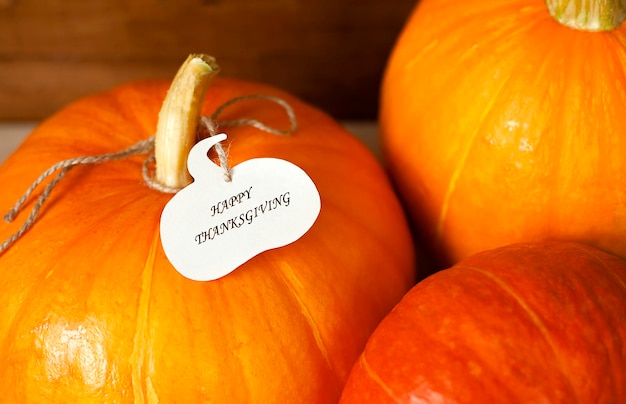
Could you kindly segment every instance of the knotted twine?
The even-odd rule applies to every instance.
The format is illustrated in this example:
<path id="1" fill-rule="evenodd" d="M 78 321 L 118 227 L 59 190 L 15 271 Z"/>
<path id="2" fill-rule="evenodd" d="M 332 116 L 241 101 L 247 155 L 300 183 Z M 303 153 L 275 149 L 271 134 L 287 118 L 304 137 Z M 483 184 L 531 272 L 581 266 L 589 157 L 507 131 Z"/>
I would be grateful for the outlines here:
<path id="1" fill-rule="evenodd" d="M 203 137 L 214 136 L 220 127 L 250 126 L 269 133 L 285 136 L 294 133 L 297 128 L 297 120 L 293 109 L 290 104 L 280 98 L 262 94 L 252 94 L 233 98 L 218 107 L 210 117 L 201 116 L 199 128 Z M 48 199 L 52 191 L 72 167 L 80 165 L 95 165 L 143 154 L 149 154 L 143 164 L 142 173 L 145 182 L 150 188 L 167 193 L 177 193 L 180 189 L 163 186 L 155 181 L 150 166 L 155 160 L 154 151 L 155 135 L 118 152 L 71 158 L 56 163 L 43 172 L 39 176 L 6 214 L 3 219 L 9 223 L 13 221 L 35 189 L 47 178 L 56 172 L 58 172 L 47 185 L 34 204 L 30 214 L 21 227 L 12 235 L 0 245 L 0 255 L 5 251 L 30 229 L 38 218 L 41 207 Z M 274 128 L 252 118 L 243 118 L 219 122 L 218 118 L 225 109 L 234 104 L 252 99 L 263 99 L 271 101 L 283 107 L 290 121 L 290 128 L 285 130 Z M 233 179 L 228 163 L 227 154 L 221 143 L 217 143 L 214 147 L 224 174 L 224 180 L 229 182 Z"/>

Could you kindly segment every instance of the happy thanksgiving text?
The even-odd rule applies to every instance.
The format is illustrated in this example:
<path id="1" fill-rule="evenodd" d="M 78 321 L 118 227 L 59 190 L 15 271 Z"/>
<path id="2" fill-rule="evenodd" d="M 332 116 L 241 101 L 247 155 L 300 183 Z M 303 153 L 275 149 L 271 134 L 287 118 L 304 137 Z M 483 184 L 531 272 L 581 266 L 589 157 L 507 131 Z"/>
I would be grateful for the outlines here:
<path id="1" fill-rule="evenodd" d="M 231 230 L 239 229 L 243 226 L 252 224 L 259 216 L 264 215 L 282 207 L 288 207 L 290 203 L 290 192 L 288 191 L 268 199 L 242 213 L 236 214 L 231 217 L 227 220 L 216 225 L 210 226 L 206 229 L 195 235 L 194 240 L 199 245 L 211 240 Z M 252 192 L 252 185 L 249 188 L 216 203 L 210 207 L 211 217 L 225 215 L 230 211 L 237 206 L 253 199 Z"/>

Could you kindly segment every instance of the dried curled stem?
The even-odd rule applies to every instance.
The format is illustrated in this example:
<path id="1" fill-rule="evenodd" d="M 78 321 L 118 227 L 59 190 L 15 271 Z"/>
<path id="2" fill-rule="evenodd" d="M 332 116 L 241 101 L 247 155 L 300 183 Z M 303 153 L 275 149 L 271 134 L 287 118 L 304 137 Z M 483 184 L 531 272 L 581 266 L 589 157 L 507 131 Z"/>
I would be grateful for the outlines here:
<path id="1" fill-rule="evenodd" d="M 179 69 L 164 100 L 159 116 L 155 138 L 155 158 L 156 164 L 155 181 L 166 187 L 175 188 L 181 188 L 192 182 L 186 166 L 187 157 L 196 140 L 196 131 L 199 121 L 202 107 L 208 87 L 219 72 L 219 67 L 213 57 L 200 54 L 191 54 Z"/>

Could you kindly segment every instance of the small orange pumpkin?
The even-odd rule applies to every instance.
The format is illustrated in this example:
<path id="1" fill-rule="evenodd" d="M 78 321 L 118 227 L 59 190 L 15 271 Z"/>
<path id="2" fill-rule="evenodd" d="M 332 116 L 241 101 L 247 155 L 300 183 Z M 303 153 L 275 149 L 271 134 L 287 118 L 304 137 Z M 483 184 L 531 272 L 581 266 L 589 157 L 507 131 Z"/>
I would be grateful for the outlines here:
<path id="1" fill-rule="evenodd" d="M 578 243 L 543 242 L 512 245 L 476 254 L 447 269 L 432 275 L 413 287 L 376 329 L 350 375 L 340 403 L 575 403 L 624 403 L 626 397 L 626 263 L 617 257 Z"/>
<path id="2" fill-rule="evenodd" d="M 300 128 L 290 136 L 276 136 L 245 125 L 227 128 L 231 166 L 256 157 L 277 157 L 293 162 L 310 175 L 321 194 L 322 210 L 311 230 L 291 245 L 261 253 L 225 277 L 211 282 L 194 282 L 178 274 L 165 257 L 159 238 L 159 219 L 164 206 L 172 196 L 147 187 L 142 177 L 143 155 L 69 171 L 52 192 L 34 226 L 0 256 L 0 402 L 92 403 L 97 402 L 308 402 L 336 402 L 351 367 L 377 323 L 414 283 L 414 260 L 410 234 L 400 206 L 381 167 L 368 149 L 327 115 L 280 90 L 259 84 L 229 79 L 215 79 L 207 97 L 195 95 L 206 116 L 234 97 L 260 93 L 281 98 L 293 107 Z M 42 123 L 0 168 L 0 209 L 7 211 L 43 170 L 62 159 L 119 151 L 152 135 L 169 83 L 161 80 L 132 83 L 77 101 Z M 242 102 L 225 109 L 222 119 L 255 118 L 275 128 L 290 126 L 282 108 L 264 102 Z M 14 224 L 0 226 L 0 239 L 6 239 L 18 229 L 29 212 L 21 212 Z M 189 109 L 175 97 L 173 110 Z"/>
<path id="3" fill-rule="evenodd" d="M 622 116 L 626 106 L 626 26 L 620 24 L 624 17 L 619 1 L 575 0 L 471 0 L 461 3 L 450 0 L 422 0 L 414 10 L 395 46 L 385 73 L 381 101 L 381 141 L 385 159 L 417 229 L 423 231 L 425 240 L 438 250 L 446 266 L 479 251 L 517 242 L 558 238 L 584 242 L 626 258 L 626 206 L 624 195 L 626 188 L 626 124 Z"/>

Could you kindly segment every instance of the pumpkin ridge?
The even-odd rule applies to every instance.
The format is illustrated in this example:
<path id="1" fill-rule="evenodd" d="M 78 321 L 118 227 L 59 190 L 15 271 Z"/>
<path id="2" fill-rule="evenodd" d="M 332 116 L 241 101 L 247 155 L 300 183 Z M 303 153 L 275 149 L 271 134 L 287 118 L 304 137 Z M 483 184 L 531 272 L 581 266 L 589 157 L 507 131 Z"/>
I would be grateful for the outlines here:
<path id="1" fill-rule="evenodd" d="M 141 277 L 141 288 L 139 298 L 135 332 L 133 340 L 133 350 L 129 358 L 129 362 L 132 369 L 131 373 L 133 390 L 134 402 L 137 404 L 144 404 L 147 398 L 149 403 L 153 402 L 157 395 L 153 387 L 150 376 L 144 368 L 146 359 L 148 328 L 150 299 L 151 293 L 152 279 L 156 254 L 160 241 L 160 235 L 158 229 L 154 231 L 153 239 Z"/>
<path id="2" fill-rule="evenodd" d="M 333 214 L 337 216 L 337 223 L 341 217 L 345 222 L 344 226 L 348 227 L 348 223 L 355 228 L 362 229 L 363 240 L 361 240 L 360 248 L 364 248 L 369 251 L 376 249 L 381 251 L 386 254 L 386 260 L 402 261 L 401 255 L 397 253 L 398 249 L 388 237 L 381 237 L 381 234 L 363 225 L 359 219 L 358 215 L 354 209 L 346 209 L 331 199 L 322 199 L 322 209 L 329 210 L 333 210 Z M 400 273 L 389 273 L 388 275 L 394 277 L 394 281 L 403 285 L 411 285 L 415 283 L 416 272 L 406 274 Z"/>
<path id="3" fill-rule="evenodd" d="M 369 378 L 378 385 L 379 385 L 384 392 L 391 398 L 396 402 L 400 403 L 402 401 L 394 395 L 392 390 L 382 379 L 372 368 L 367 360 L 365 351 L 359 358 L 359 363 L 362 367 L 366 373 Z"/>
<path id="4" fill-rule="evenodd" d="M 488 104 L 483 108 L 480 116 L 477 120 L 477 124 L 468 140 L 466 147 L 451 177 L 445 192 L 439 217 L 437 223 L 435 237 L 437 242 L 443 241 L 444 235 L 444 227 L 452 197 L 462 172 L 466 167 L 469 156 L 478 134 L 484 132 L 480 129 L 485 123 L 485 121 L 493 111 L 495 104 L 503 99 L 502 94 L 510 83 L 519 75 L 518 71 L 525 69 L 524 68 L 523 58 L 519 63 L 511 63 L 512 67 L 506 72 L 502 70 L 503 75 L 494 91 L 489 97 Z M 541 27 L 542 21 L 540 18 L 520 26 L 510 25 L 506 24 L 498 30 L 501 37 L 516 37 L 522 35 L 530 35 L 537 27 Z M 498 38 L 484 38 L 479 44 L 479 48 L 490 48 L 498 45 Z M 526 12 L 533 14 L 539 13 L 544 10 L 540 7 L 536 8 L 529 8 Z M 544 56 L 544 60 L 551 56 L 553 52 L 547 52 Z M 463 61 L 466 57 L 467 51 L 459 58 Z M 543 66 L 548 66 L 544 61 Z"/>
<path id="5" fill-rule="evenodd" d="M 158 94 L 155 98 L 164 100 L 168 82 L 164 82 L 153 80 L 144 80 L 146 81 L 136 82 L 137 86 L 129 84 L 123 84 L 118 87 L 111 90 L 109 102 L 113 105 L 113 109 L 124 123 L 131 130 L 126 130 L 127 136 L 129 142 L 141 140 L 155 135 L 159 108 L 162 102 L 150 102 L 152 94 Z M 133 109 L 128 111 L 129 102 L 133 105 Z"/>
<path id="6" fill-rule="evenodd" d="M 616 76 L 620 76 L 616 82 L 626 82 L 626 52 L 621 52 L 616 54 L 610 52 L 609 39 L 611 43 L 615 42 L 619 46 L 626 48 L 626 43 L 624 37 L 620 31 L 614 31 L 607 41 L 602 41 L 603 47 L 601 54 L 612 59 L 613 64 L 606 64 L 610 66 L 617 66 L 620 68 L 611 69 L 610 74 Z M 608 162 L 609 170 L 613 172 L 611 176 L 622 182 L 624 174 L 619 167 L 619 157 L 612 155 Z M 626 205 L 626 198 L 624 189 L 620 187 L 615 187 L 614 192 L 617 203 L 621 206 Z M 623 138 L 620 132 L 613 135 L 615 139 L 613 144 L 620 144 L 617 149 L 623 150 L 622 143 Z M 626 98 L 623 94 L 625 89 L 619 90 L 621 100 Z M 626 289 L 626 284 L 623 285 Z"/>
<path id="7" fill-rule="evenodd" d="M 613 267 L 609 265 L 603 258 L 591 251 L 578 245 L 571 246 L 585 255 L 589 256 L 601 264 L 606 274 L 617 281 L 616 283 L 620 286 L 626 291 L 626 284 L 622 278 L 617 274 Z M 613 355 L 609 354 L 611 348 L 615 349 L 617 351 L 619 350 L 620 340 L 617 334 L 612 334 L 613 339 L 616 341 L 616 346 L 611 347 L 611 346 L 606 347 L 607 352 L 606 356 L 612 369 L 615 369 L 615 374 L 620 374 L 619 365 L 613 358 Z M 613 385 L 613 390 L 619 390 L 619 385 Z"/>
<path id="8" fill-rule="evenodd" d="M 626 35 L 620 31 L 617 30 L 612 32 L 610 37 L 617 42 L 619 47 L 626 48 Z M 625 53 L 621 52 L 614 56 L 619 59 L 619 64 L 623 69 L 615 69 L 614 72 L 619 74 L 623 77 L 625 70 L 624 70 L 626 62 L 624 60 L 624 54 Z M 604 49 L 608 49 L 608 43 L 604 42 L 607 48 Z M 622 80 L 617 81 L 622 83 Z"/>
<path id="9" fill-rule="evenodd" d="M 488 105 L 484 108 L 479 120 L 480 124 L 474 128 L 470 137 L 466 144 L 459 163 L 454 170 L 446 188 L 443 201 L 441 206 L 441 210 L 437 221 L 436 234 L 435 238 L 439 243 L 443 238 L 444 228 L 445 220 L 446 220 L 451 199 L 462 172 L 466 166 L 469 155 L 480 130 L 480 128 L 489 114 L 497 99 L 497 95 L 501 93 L 511 77 L 511 74 L 505 79 L 503 79 L 495 92 L 496 96 L 491 97 Z"/>
<path id="10" fill-rule="evenodd" d="M 476 271 L 492 281 L 516 301 L 519 305 L 530 318 L 552 350 L 557 361 L 559 370 L 565 380 L 566 380 L 571 392 L 575 391 L 572 382 L 564 370 L 564 363 L 563 359 L 559 354 L 556 346 L 545 326 L 539 317 L 511 287 L 493 273 L 478 267 L 463 264 L 456 267 L 459 269 L 464 269 Z M 573 394 L 571 396 L 575 397 L 577 395 Z"/>
<path id="11" fill-rule="evenodd" d="M 16 322 L 23 318 L 22 314 L 31 309 L 32 302 L 41 298 L 40 293 L 35 286 L 45 284 L 45 282 L 41 282 L 48 279 L 54 274 L 57 267 L 62 266 L 60 263 L 64 262 L 66 256 L 73 256 L 72 252 L 74 248 L 73 244 L 80 242 L 81 238 L 80 236 L 72 240 L 66 240 L 62 248 L 58 250 L 57 255 L 58 259 L 52 264 L 41 269 L 36 277 L 36 281 L 32 282 L 27 290 L 23 291 L 21 294 L 19 309 L 15 312 L 6 329 L 5 337 L 14 334 L 15 327 L 17 326 Z M 44 216 L 46 208 L 51 208 L 56 201 L 52 201 L 49 205 L 43 207 L 39 220 Z M 3 342 L 0 352 L 6 352 L 6 341 L 10 340 L 7 337 L 4 344 Z"/>
<path id="12" fill-rule="evenodd" d="M 277 270 L 278 279 L 282 281 L 288 291 L 300 308 L 302 316 L 308 324 L 314 339 L 323 358 L 329 369 L 337 376 L 337 372 L 330 358 L 330 356 L 321 335 L 319 328 L 305 304 L 298 295 L 294 287 L 292 282 L 284 271 L 277 267 Z M 337 385 L 337 390 L 341 392 L 341 386 Z"/>
<path id="13" fill-rule="evenodd" d="M 554 178 L 559 178 L 551 192 L 555 195 L 550 197 L 547 212 L 550 217 L 556 218 L 556 224 L 549 227 L 559 228 L 561 223 L 568 223 L 571 213 L 563 209 L 563 201 L 570 204 L 577 199 L 574 193 L 585 199 L 595 208 L 606 202 L 596 194 L 595 198 L 591 197 L 596 191 L 594 187 L 585 186 L 579 179 L 584 176 L 591 183 L 602 183 L 598 178 L 613 178 L 617 184 L 623 177 L 619 164 L 623 159 L 620 155 L 609 150 L 623 150 L 620 131 L 613 131 L 597 136 L 598 126 L 589 124 L 590 119 L 583 116 L 568 123 L 573 115 L 579 115 L 581 111 L 595 110 L 595 121 L 612 121 L 610 109 L 620 105 L 624 97 L 607 94 L 606 89 L 616 83 L 624 82 L 624 68 L 624 52 L 609 52 L 609 43 L 614 39 L 621 44 L 617 36 L 610 33 L 591 34 L 595 39 L 600 36 L 605 39 L 591 42 L 588 35 L 575 35 L 571 48 L 580 50 L 567 56 L 569 62 L 563 64 L 564 77 L 584 77 L 589 60 L 596 61 L 595 66 L 606 66 L 606 71 L 593 74 L 583 83 L 568 83 L 563 86 L 559 99 L 555 100 L 555 105 L 563 105 L 555 115 L 558 121 L 548 117 L 547 121 L 561 122 L 557 126 L 570 127 L 568 133 L 558 136 L 558 151 L 552 158 L 556 162 Z M 593 233 L 602 231 L 594 229 L 587 234 L 577 235 L 579 241 L 585 241 L 602 249 L 610 250 L 613 242 L 598 244 L 598 235 Z M 615 186 L 610 189 L 603 189 L 603 193 L 611 192 L 612 197 L 607 199 L 613 201 L 616 206 L 623 206 L 623 187 Z M 599 89 L 597 99 L 591 99 L 585 95 L 589 88 Z M 572 171 L 571 164 L 579 164 L 585 171 Z M 618 216 L 617 210 L 612 212 L 616 221 Z M 563 40 L 556 46 L 567 45 Z M 615 93 L 619 92 L 617 84 Z"/>
<path id="14" fill-rule="evenodd" d="M 545 15 L 545 5 L 528 5 L 523 2 L 516 4 L 487 5 L 485 9 L 473 10 L 468 7 L 466 13 L 436 30 L 431 31 L 428 43 L 413 53 L 404 62 L 406 71 L 410 71 L 414 65 L 420 63 L 423 56 L 438 46 L 446 46 L 451 49 L 458 47 L 464 41 L 463 36 L 468 25 L 477 25 L 484 17 L 491 18 L 491 27 L 498 30 L 493 38 L 483 38 L 479 46 L 488 48 L 497 45 L 501 38 L 519 34 L 525 31 L 529 31 L 543 23 L 542 17 L 551 18 Z M 535 20 L 521 25 L 509 20 L 514 20 L 518 18 L 517 13 L 523 13 L 535 16 Z M 463 53 L 457 62 L 465 61 L 466 57 L 473 52 L 474 48 L 468 48 L 467 52 Z M 439 39 L 449 36 L 454 36 L 455 33 L 459 35 L 459 39 L 455 41 L 442 41 Z M 451 4 L 453 8 L 458 8 L 456 4 Z M 504 15 L 509 15 L 505 19 Z M 509 11 L 513 8 L 514 12 Z"/>
<path id="15" fill-rule="evenodd" d="M 322 197 L 322 209 L 331 210 L 338 218 L 342 218 L 345 222 L 344 226 L 350 225 L 356 228 L 362 229 L 362 234 L 367 236 L 370 245 L 369 249 L 378 248 L 383 251 L 392 252 L 394 253 L 389 255 L 395 259 L 400 259 L 400 255 L 396 254 L 397 248 L 394 244 L 393 241 L 377 232 L 371 232 L 372 229 L 364 226 L 355 209 L 347 209 L 341 204 L 330 198 L 326 198 Z M 400 279 L 404 283 L 411 284 L 415 281 L 412 279 Z M 363 245 L 365 245 L 366 241 L 362 241 Z M 409 276 L 414 276 L 414 274 L 409 274 Z M 387 259 L 391 259 L 388 255 Z M 401 276 L 404 274 L 396 274 Z M 342 183 L 346 182 L 344 179 Z M 334 220 L 339 221 L 339 219 Z"/>
<path id="16" fill-rule="evenodd" d="M 41 305 L 42 293 L 42 288 L 47 289 L 48 280 L 57 274 L 59 269 L 63 272 L 66 257 L 73 257 L 76 246 L 80 246 L 81 237 L 73 239 L 68 239 L 64 245 L 56 253 L 58 259 L 49 265 L 43 266 L 29 287 L 21 295 L 19 308 L 14 314 L 9 323 L 3 336 L 3 340 L 0 346 L 0 358 L 14 357 L 15 356 L 11 351 L 11 344 L 19 334 L 22 320 L 27 319 L 29 328 L 29 332 L 39 329 L 47 329 L 48 321 L 52 319 L 51 323 L 62 321 L 66 321 L 65 326 L 70 325 L 68 318 L 64 317 L 63 313 L 51 311 L 49 307 L 46 307 L 46 313 L 45 317 L 39 317 L 34 324 L 32 322 L 33 318 L 28 318 L 27 313 L 35 307 L 35 311 L 37 304 Z M 0 367 L 0 379 L 5 385 L 7 376 L 15 377 L 11 373 L 12 367 L 4 368 Z M 79 317 L 77 321 L 78 326 L 85 325 L 84 321 L 89 317 Z M 21 362 L 17 362 L 13 369 L 23 370 L 23 366 Z M 92 285 L 83 284 L 83 289 L 91 289 Z M 44 347 L 43 350 L 48 352 L 48 348 Z M 77 301 L 77 303 L 84 303 L 84 301 Z M 71 285 L 69 291 L 74 289 Z M 66 371 L 68 367 L 61 370 Z M 3 315 L 7 315 L 6 311 Z"/>
<path id="17" fill-rule="evenodd" d="M 620 286 L 626 291 L 626 281 L 620 277 L 604 259 L 593 252 L 581 247 L 577 245 L 573 245 L 572 247 L 592 257 L 596 260 L 601 263 L 605 270 L 611 277 L 615 279 Z"/>
<path id="18" fill-rule="evenodd" d="M 18 329 L 20 320 L 26 318 L 23 314 L 28 312 L 30 308 L 30 301 L 40 298 L 40 294 L 37 293 L 36 286 L 40 284 L 37 282 L 33 282 L 27 290 L 23 292 L 20 301 L 19 309 L 15 311 L 13 316 L 9 321 L 4 334 L 2 343 L 0 345 L 0 357 L 5 358 L 9 356 L 10 349 L 16 334 L 16 329 Z M 53 273 L 54 269 L 62 259 L 53 265 L 51 267 L 41 271 L 37 278 L 39 280 L 48 278 Z M 11 367 L 6 367 L 4 368 L 0 368 L 0 380 L 4 380 L 6 376 L 11 371 Z M 70 248 L 60 252 L 68 254 L 71 252 Z M 7 313 L 3 313 L 5 316 Z"/>

